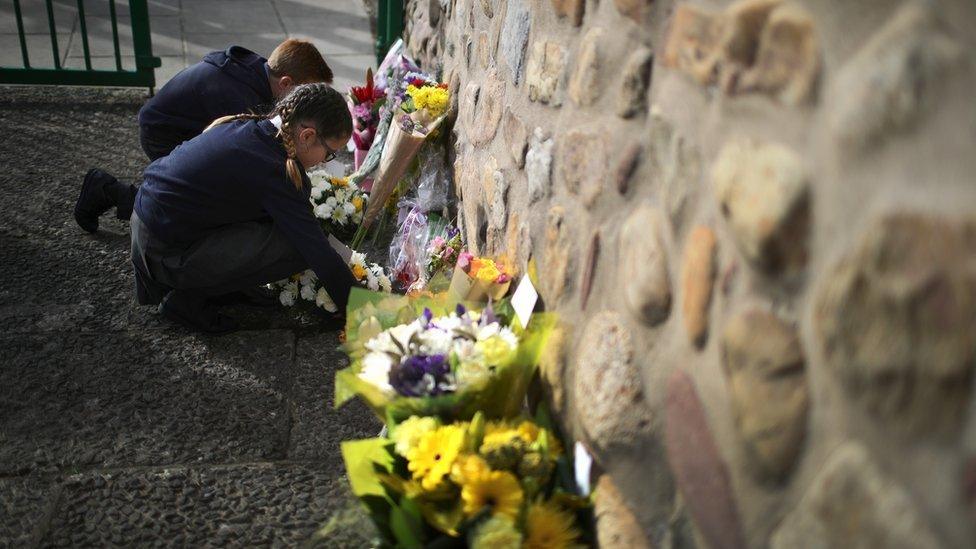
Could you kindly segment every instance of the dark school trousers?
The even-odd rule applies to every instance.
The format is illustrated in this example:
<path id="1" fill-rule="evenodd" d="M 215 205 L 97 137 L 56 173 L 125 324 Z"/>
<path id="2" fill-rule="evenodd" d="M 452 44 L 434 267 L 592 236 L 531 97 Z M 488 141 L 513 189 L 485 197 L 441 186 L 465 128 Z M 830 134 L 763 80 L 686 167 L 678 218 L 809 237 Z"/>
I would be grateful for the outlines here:
<path id="1" fill-rule="evenodd" d="M 131 244 L 131 257 L 135 273 L 137 303 L 144 305 L 158 304 L 168 292 L 174 290 L 187 292 L 204 298 L 252 288 L 287 278 L 308 268 L 308 264 L 296 249 L 276 227 L 271 219 L 232 224 L 219 228 L 192 244 L 181 246 L 168 244 L 156 238 L 133 211 L 130 220 Z"/>

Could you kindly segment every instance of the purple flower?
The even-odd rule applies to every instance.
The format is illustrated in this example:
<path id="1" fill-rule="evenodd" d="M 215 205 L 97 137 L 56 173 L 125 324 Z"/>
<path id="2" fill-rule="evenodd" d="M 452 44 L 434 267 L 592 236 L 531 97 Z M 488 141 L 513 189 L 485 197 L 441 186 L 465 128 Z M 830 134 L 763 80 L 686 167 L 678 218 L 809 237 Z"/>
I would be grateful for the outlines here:
<path id="1" fill-rule="evenodd" d="M 426 327 L 431 321 L 433 317 L 432 311 L 428 308 L 425 307 L 421 318 L 423 318 L 423 325 Z"/>
<path id="2" fill-rule="evenodd" d="M 453 375 L 445 355 L 417 355 L 408 357 L 390 371 L 390 383 L 400 395 L 411 397 L 434 396 L 452 392 L 456 389 Z"/>
<path id="3" fill-rule="evenodd" d="M 446 235 L 448 240 L 452 239 L 459 234 L 459 229 L 453 226 L 448 226 L 446 231 Z"/>
<path id="4" fill-rule="evenodd" d="M 465 315 L 466 313 L 466 309 L 462 304 L 458 303 L 456 306 L 456 315 L 460 317 Z"/>

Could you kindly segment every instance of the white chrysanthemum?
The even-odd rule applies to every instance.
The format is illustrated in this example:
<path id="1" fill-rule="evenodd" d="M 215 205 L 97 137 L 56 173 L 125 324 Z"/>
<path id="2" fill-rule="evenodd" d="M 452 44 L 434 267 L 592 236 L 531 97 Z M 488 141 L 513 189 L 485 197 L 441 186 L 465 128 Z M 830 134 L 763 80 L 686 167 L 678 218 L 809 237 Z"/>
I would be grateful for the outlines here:
<path id="1" fill-rule="evenodd" d="M 379 291 L 379 280 L 371 270 L 367 270 L 367 288 L 372 291 Z"/>
<path id="2" fill-rule="evenodd" d="M 412 322 L 408 324 L 402 324 L 391 328 L 381 333 L 376 337 L 368 341 L 365 346 L 368 351 L 385 352 L 400 354 L 403 350 L 408 349 L 411 338 L 420 330 L 420 326 L 418 322 Z M 395 340 L 399 345 L 395 344 Z"/>
<path id="3" fill-rule="evenodd" d="M 299 281 L 301 285 L 305 286 L 310 285 L 314 285 L 315 281 L 317 280 L 317 276 L 313 270 L 309 269 L 301 274 Z"/>
<path id="4" fill-rule="evenodd" d="M 340 207 L 336 207 L 332 212 L 331 219 L 341 224 L 345 224 L 346 219 L 347 215 L 344 209 Z"/>
<path id="5" fill-rule="evenodd" d="M 358 377 L 370 383 L 385 393 L 391 394 L 395 392 L 389 381 L 389 373 L 394 363 L 388 354 L 380 352 L 370 352 L 364 357 L 361 370 Z"/>
<path id="6" fill-rule="evenodd" d="M 453 332 L 461 326 L 461 319 L 455 313 L 451 313 L 449 316 L 439 317 L 433 320 L 434 324 L 444 330 Z"/>
<path id="7" fill-rule="evenodd" d="M 279 299 L 283 306 L 290 306 L 294 305 L 295 301 L 295 294 L 293 294 L 287 290 L 283 290 L 280 294 Z"/>
<path id="8" fill-rule="evenodd" d="M 489 324 L 478 329 L 476 336 L 477 340 L 481 341 L 489 338 L 498 334 L 500 330 L 500 326 L 497 322 L 493 322 Z"/>
<path id="9" fill-rule="evenodd" d="M 365 268 L 366 264 L 366 258 L 365 254 L 358 252 L 354 251 L 350 257 L 350 265 L 359 265 Z"/>
<path id="10" fill-rule="evenodd" d="M 323 186 L 314 185 L 311 189 L 311 195 L 310 195 L 313 200 L 320 200 L 325 190 Z"/>
<path id="11" fill-rule="evenodd" d="M 338 308 L 328 293 L 324 288 L 320 288 L 315 295 L 315 301 L 316 305 L 331 313 L 337 312 Z"/>
<path id="12" fill-rule="evenodd" d="M 439 354 L 447 355 L 451 350 L 453 335 L 452 333 L 438 328 L 431 328 L 421 333 L 419 337 L 421 343 L 420 354 L 430 355 Z"/>
<path id="13" fill-rule="evenodd" d="M 325 204 L 333 208 L 334 208 L 338 205 L 338 201 L 337 200 L 334 196 L 331 196 L 326 199 Z"/>
<path id="14" fill-rule="evenodd" d="M 456 339 L 453 343 L 453 351 L 462 363 L 469 361 L 474 357 L 476 350 L 474 342 L 467 339 Z"/>
<path id="15" fill-rule="evenodd" d="M 343 208 L 346 213 L 346 214 L 351 216 L 352 214 L 356 213 L 356 209 L 354 205 L 350 202 L 346 202 L 343 204 Z"/>
<path id="16" fill-rule="evenodd" d="M 386 275 L 379 277 L 380 286 L 383 292 L 388 293 L 392 293 L 392 285 L 391 281 Z"/>
<path id="17" fill-rule="evenodd" d="M 315 289 L 313 285 L 303 285 L 300 294 L 303 299 L 307 301 L 314 301 L 316 293 Z"/>
<path id="18" fill-rule="evenodd" d="M 329 219 L 333 212 L 333 208 L 326 204 L 320 204 L 314 208 L 314 213 L 317 218 L 324 219 Z"/>

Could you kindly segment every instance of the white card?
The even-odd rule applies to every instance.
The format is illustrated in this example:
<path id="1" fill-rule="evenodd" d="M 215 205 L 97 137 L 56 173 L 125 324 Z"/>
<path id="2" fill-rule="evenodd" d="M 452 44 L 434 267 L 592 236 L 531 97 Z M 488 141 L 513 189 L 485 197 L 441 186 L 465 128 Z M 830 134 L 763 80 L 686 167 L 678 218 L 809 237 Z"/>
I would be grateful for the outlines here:
<path id="1" fill-rule="evenodd" d="M 342 258 L 347 265 L 349 264 L 353 250 L 347 246 L 330 234 L 328 237 L 329 242 L 332 247 Z"/>
<path id="2" fill-rule="evenodd" d="M 576 442 L 574 450 L 574 469 L 576 482 L 582 496 L 587 496 L 590 492 L 590 476 L 593 460 L 586 448 L 581 442 Z"/>
<path id="3" fill-rule="evenodd" d="M 511 303 L 523 327 L 527 327 L 536 303 L 538 299 L 538 294 L 531 281 L 528 275 L 524 275 L 513 295 Z"/>

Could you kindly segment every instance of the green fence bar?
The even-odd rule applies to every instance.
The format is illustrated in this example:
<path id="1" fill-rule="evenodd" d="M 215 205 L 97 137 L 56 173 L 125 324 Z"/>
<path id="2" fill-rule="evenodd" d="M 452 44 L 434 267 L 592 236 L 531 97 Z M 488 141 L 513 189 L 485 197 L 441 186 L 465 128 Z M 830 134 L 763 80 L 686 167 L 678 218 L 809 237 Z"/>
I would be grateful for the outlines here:
<path id="1" fill-rule="evenodd" d="M 110 15 L 113 38 L 114 56 L 115 54 L 116 67 L 118 71 L 123 71 L 122 67 L 120 49 L 120 45 L 118 31 L 116 9 L 115 4 L 115 0 L 109 0 Z"/>
<path id="2" fill-rule="evenodd" d="M 26 34 L 24 29 L 22 15 L 19 0 L 13 0 L 16 20 L 24 66 L 25 68 L 30 68 L 29 58 L 26 40 Z"/>
<path id="3" fill-rule="evenodd" d="M 80 30 L 82 38 L 83 51 L 86 69 L 92 70 L 89 44 L 84 7 L 84 0 L 77 0 L 79 20 Z"/>
<path id="4" fill-rule="evenodd" d="M 46 0 L 46 4 L 52 49 L 53 60 L 55 68 L 61 68 L 55 21 L 52 3 L 52 0 Z"/>
<path id="5" fill-rule="evenodd" d="M 54 69 L 31 67 L 20 1 L 13 0 L 23 60 L 23 67 L 0 66 L 0 84 L 67 85 L 146 87 L 152 93 L 155 86 L 154 69 L 161 65 L 161 60 L 152 54 L 151 34 L 147 0 L 129 0 L 130 13 L 136 70 L 123 70 L 115 0 L 109 0 L 115 62 L 115 70 L 92 69 L 91 54 L 84 0 L 77 0 L 79 25 L 86 69 L 65 69 L 61 63 L 52 0 L 45 0 L 54 64 Z"/>
<path id="6" fill-rule="evenodd" d="M 403 0 L 379 0 L 377 19 L 377 37 L 376 50 L 377 64 L 381 63 L 386 54 L 395 41 L 401 37 L 403 26 Z"/>

